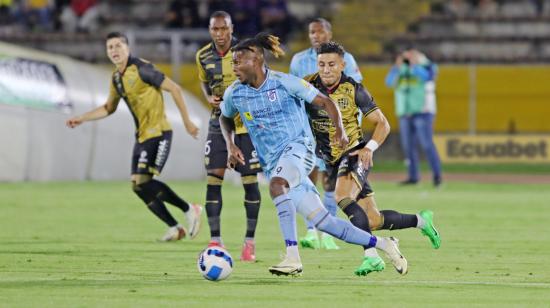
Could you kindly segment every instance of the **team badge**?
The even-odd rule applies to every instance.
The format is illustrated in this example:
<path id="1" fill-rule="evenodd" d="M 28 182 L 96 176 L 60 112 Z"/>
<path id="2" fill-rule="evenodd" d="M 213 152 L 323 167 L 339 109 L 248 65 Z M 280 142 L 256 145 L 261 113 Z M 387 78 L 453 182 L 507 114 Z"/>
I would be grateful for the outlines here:
<path id="1" fill-rule="evenodd" d="M 267 94 L 268 98 L 270 102 L 273 102 L 277 100 L 277 93 L 275 89 L 271 90 L 269 90 Z"/>
<path id="2" fill-rule="evenodd" d="M 253 119 L 253 117 L 252 114 L 250 112 L 245 112 L 243 113 L 246 119 L 250 121 L 254 120 Z"/>
<path id="3" fill-rule="evenodd" d="M 344 109 L 348 108 L 349 104 L 349 100 L 346 98 L 338 98 L 337 102 L 339 107 L 342 109 Z"/>

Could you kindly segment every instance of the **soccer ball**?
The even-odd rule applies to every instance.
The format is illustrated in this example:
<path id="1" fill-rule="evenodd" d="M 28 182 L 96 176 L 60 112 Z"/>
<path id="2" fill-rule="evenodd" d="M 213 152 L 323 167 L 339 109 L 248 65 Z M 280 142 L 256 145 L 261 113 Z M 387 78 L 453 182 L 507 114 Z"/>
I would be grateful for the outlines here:
<path id="1" fill-rule="evenodd" d="M 233 268 L 233 260 L 231 256 L 227 250 L 221 247 L 217 246 L 213 246 L 207 248 L 200 253 L 197 262 L 198 269 L 205 279 L 213 281 L 218 281 L 226 279 L 232 272 Z"/>

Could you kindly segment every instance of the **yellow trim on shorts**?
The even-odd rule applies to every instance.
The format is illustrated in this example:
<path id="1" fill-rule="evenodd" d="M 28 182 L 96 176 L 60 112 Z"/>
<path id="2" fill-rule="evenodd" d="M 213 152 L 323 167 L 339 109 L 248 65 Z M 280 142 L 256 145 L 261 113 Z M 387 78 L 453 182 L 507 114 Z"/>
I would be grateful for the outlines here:
<path id="1" fill-rule="evenodd" d="M 241 177 L 243 185 L 244 184 L 253 184 L 258 182 L 257 179 L 257 175 L 246 175 L 248 176 L 243 176 Z"/>
<path id="2" fill-rule="evenodd" d="M 221 186 L 223 181 L 223 179 L 219 179 L 218 177 L 208 175 L 207 178 L 207 184 L 210 185 L 217 185 Z"/>

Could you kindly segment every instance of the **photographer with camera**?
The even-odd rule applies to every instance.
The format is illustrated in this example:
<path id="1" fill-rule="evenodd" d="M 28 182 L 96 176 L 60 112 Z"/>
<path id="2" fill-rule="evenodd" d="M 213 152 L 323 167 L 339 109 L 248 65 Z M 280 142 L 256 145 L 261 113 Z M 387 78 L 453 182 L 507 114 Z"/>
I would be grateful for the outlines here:
<path id="1" fill-rule="evenodd" d="M 394 89 L 395 112 L 399 120 L 401 145 L 406 158 L 408 169 L 408 178 L 400 183 L 405 185 L 410 184 L 415 184 L 420 180 L 419 172 L 418 153 L 416 147 L 418 142 L 423 149 L 433 174 L 433 183 L 436 188 L 442 184 L 441 169 L 441 164 L 437 150 L 433 142 L 433 124 L 436 112 L 435 89 L 435 78 L 437 71 L 437 66 L 427 58 L 424 54 L 413 48 L 408 48 L 397 56 L 394 64 L 386 77 L 386 85 Z"/>

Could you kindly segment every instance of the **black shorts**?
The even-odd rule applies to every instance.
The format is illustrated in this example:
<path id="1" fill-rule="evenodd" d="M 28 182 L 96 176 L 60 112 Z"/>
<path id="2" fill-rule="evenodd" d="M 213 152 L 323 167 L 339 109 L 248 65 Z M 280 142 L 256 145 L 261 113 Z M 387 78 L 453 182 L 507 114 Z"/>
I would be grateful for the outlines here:
<path id="1" fill-rule="evenodd" d="M 358 149 L 364 147 L 364 143 L 359 145 L 345 154 L 333 165 L 327 163 L 328 185 L 333 192 L 336 185 L 337 178 L 343 176 L 352 175 L 352 177 L 361 188 L 361 191 L 355 200 L 359 200 L 371 195 L 374 193 L 368 181 L 369 170 L 364 168 L 359 161 L 359 155 L 351 156 L 348 154 Z"/>
<path id="2" fill-rule="evenodd" d="M 225 141 L 222 134 L 217 133 L 209 133 L 205 146 L 205 165 L 206 169 L 214 169 L 227 168 L 227 162 L 228 154 Z M 245 160 L 245 165 L 239 165 L 235 167 L 235 170 L 243 176 L 256 174 L 262 171 L 256 151 L 248 134 L 237 134 L 235 137 L 235 143 L 243 153 Z"/>
<path id="3" fill-rule="evenodd" d="M 131 170 L 132 174 L 142 174 L 159 175 L 161 172 L 167 160 L 170 151 L 172 136 L 172 131 L 164 131 L 161 136 L 152 138 L 140 143 L 136 142 L 133 150 Z"/>

